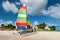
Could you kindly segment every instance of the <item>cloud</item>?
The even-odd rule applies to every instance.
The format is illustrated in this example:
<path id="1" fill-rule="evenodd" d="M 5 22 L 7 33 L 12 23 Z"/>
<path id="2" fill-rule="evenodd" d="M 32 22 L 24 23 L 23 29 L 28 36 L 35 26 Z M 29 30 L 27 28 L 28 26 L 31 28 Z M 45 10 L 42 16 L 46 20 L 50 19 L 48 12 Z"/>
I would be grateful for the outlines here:
<path id="1" fill-rule="evenodd" d="M 56 24 L 48 23 L 46 21 L 47 26 L 52 26 L 53 25 L 58 26 Z"/>
<path id="2" fill-rule="evenodd" d="M 2 5 L 2 6 L 4 9 L 5 10 L 8 12 L 11 11 L 14 13 L 18 13 L 18 9 L 14 3 L 10 3 L 9 1 L 5 1 L 5 3 L 3 0 Z"/>
<path id="3" fill-rule="evenodd" d="M 15 2 L 16 5 L 20 5 L 22 3 L 19 2 Z"/>
<path id="4" fill-rule="evenodd" d="M 15 26 L 16 26 L 15 23 L 16 22 L 10 21 L 6 21 L 0 20 L 0 28 L 2 23 L 3 24 L 5 25 L 5 26 L 9 24 L 11 24 Z"/>
<path id="5" fill-rule="evenodd" d="M 37 12 L 43 9 L 46 5 L 48 0 L 20 0 L 21 2 L 22 3 L 27 5 L 27 13 L 32 15 L 33 13 L 35 16 L 36 12 Z"/>
<path id="6" fill-rule="evenodd" d="M 13 22 L 11 21 L 8 21 L 4 23 L 8 24 L 13 24 Z"/>
<path id="7" fill-rule="evenodd" d="M 59 18 L 60 20 L 60 5 L 58 4 L 51 6 L 47 9 L 49 10 L 45 10 L 45 8 L 42 12 L 43 15 L 48 15 L 55 18 Z"/>
<path id="8" fill-rule="evenodd" d="M 38 21 L 35 21 L 33 24 L 33 26 L 35 26 L 39 24 Z"/>

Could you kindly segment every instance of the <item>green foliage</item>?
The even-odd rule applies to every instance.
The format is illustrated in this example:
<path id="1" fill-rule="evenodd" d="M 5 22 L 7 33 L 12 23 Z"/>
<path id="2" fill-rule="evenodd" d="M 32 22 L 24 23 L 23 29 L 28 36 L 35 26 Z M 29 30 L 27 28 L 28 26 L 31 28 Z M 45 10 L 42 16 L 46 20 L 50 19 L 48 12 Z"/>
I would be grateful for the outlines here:
<path id="1" fill-rule="evenodd" d="M 1 24 L 1 28 L 8 29 L 13 29 L 11 30 L 15 29 L 15 26 L 11 25 L 13 24 L 9 24 L 6 26 L 3 24 Z"/>
<path id="2" fill-rule="evenodd" d="M 37 24 L 38 29 L 40 29 L 44 30 L 46 25 L 47 24 L 43 23 L 38 25 Z"/>
<path id="3" fill-rule="evenodd" d="M 4 29 L 10 29 L 11 30 L 16 29 L 14 28 L 16 27 L 11 24 L 6 25 L 6 26 L 3 24 L 1 24 L 1 28 Z M 38 25 L 37 24 L 38 30 L 42 30 L 40 29 L 45 30 L 46 24 L 47 23 L 42 23 Z M 50 29 L 50 31 L 55 31 L 56 30 L 56 26 L 52 25 L 54 26 L 48 26 Z M 34 27 L 31 27 L 31 31 L 33 28 Z"/>
<path id="4" fill-rule="evenodd" d="M 49 26 L 49 27 L 51 31 L 56 30 L 56 27 L 54 26 Z"/>
<path id="5" fill-rule="evenodd" d="M 42 30 L 40 29 L 45 30 L 46 24 L 47 23 L 42 23 L 38 25 L 37 26 L 39 30 Z M 50 29 L 50 31 L 55 31 L 56 30 L 56 26 L 52 25 L 53 26 L 48 26 Z"/>
<path id="6" fill-rule="evenodd" d="M 4 27 L 4 24 L 1 24 L 1 27 Z"/>

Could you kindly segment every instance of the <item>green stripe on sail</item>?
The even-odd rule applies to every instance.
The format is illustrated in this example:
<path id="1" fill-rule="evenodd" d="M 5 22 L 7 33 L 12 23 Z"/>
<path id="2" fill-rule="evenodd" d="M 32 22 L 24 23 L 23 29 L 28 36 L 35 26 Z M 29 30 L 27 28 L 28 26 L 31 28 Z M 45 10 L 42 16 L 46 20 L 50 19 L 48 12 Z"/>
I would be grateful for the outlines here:
<path id="1" fill-rule="evenodd" d="M 27 18 L 25 17 L 18 17 L 17 21 L 18 20 L 27 20 Z"/>
<path id="2" fill-rule="evenodd" d="M 20 11 L 19 14 L 26 14 L 26 12 Z"/>
<path id="3" fill-rule="evenodd" d="M 27 15 L 25 14 L 18 14 L 18 17 L 27 17 Z"/>

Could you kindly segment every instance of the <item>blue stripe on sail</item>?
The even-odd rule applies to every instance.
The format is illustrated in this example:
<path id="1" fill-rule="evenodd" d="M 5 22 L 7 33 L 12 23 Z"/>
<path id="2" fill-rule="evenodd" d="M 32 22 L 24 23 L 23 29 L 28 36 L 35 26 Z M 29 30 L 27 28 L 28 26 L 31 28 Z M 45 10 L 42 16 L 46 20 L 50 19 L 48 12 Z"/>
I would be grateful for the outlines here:
<path id="1" fill-rule="evenodd" d="M 26 30 L 26 26 L 22 26 L 22 29 L 25 30 Z"/>
<path id="2" fill-rule="evenodd" d="M 21 30 L 26 30 L 26 26 L 17 26 L 17 27 L 18 30 L 23 29 Z"/>
<path id="3" fill-rule="evenodd" d="M 17 26 L 17 29 L 21 29 L 21 27 L 19 26 Z"/>

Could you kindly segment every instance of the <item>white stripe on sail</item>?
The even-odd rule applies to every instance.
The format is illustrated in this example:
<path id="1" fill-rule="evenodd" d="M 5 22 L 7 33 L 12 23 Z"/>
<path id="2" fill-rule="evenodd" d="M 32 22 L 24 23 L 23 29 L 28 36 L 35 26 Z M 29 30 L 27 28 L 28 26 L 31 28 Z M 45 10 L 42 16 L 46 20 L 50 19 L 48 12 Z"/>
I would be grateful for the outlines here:
<path id="1" fill-rule="evenodd" d="M 25 14 L 18 14 L 18 17 L 27 17 L 27 15 Z"/>

